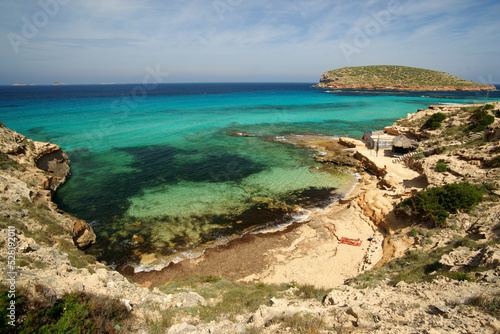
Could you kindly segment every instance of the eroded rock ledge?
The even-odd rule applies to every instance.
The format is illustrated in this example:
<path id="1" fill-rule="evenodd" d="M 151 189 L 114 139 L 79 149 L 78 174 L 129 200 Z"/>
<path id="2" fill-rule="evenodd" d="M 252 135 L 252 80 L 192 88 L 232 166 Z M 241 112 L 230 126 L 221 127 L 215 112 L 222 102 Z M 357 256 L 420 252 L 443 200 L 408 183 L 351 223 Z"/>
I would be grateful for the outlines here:
<path id="1" fill-rule="evenodd" d="M 58 210 L 56 205 L 52 201 L 52 197 L 55 191 L 66 181 L 70 174 L 70 161 L 67 155 L 58 145 L 33 141 L 18 133 L 11 130 L 0 124 L 0 149 L 1 159 L 0 182 L 0 191 L 4 200 L 2 206 L 3 216 L 7 218 L 15 217 L 18 209 L 13 203 L 25 208 L 28 213 L 30 207 L 34 208 L 30 211 L 44 211 L 45 207 L 49 212 L 37 212 L 37 216 L 44 216 L 56 224 L 63 222 L 61 229 L 75 230 L 73 237 L 76 245 L 80 248 L 88 247 L 95 242 L 96 236 L 88 224 Z"/>
<path id="2" fill-rule="evenodd" d="M 447 86 L 407 85 L 389 85 L 379 84 L 381 85 L 373 84 L 346 84 L 331 82 L 321 82 L 314 87 L 328 89 L 341 89 L 364 90 L 384 90 L 407 91 L 491 91 L 497 89 L 492 85 L 464 86 Z"/>

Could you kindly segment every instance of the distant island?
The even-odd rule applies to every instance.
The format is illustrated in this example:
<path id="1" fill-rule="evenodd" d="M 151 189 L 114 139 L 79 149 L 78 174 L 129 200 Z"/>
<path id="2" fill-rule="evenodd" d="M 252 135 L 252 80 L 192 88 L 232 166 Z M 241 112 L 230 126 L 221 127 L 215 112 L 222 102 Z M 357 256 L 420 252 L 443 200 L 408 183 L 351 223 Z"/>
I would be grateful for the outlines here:
<path id="1" fill-rule="evenodd" d="M 340 89 L 359 89 L 382 90 L 435 91 L 491 91 L 496 90 L 495 86 L 486 84 L 482 84 L 462 79 L 443 72 L 425 69 L 411 67 L 390 65 L 376 65 L 372 66 L 347 67 L 329 71 L 324 73 L 321 78 L 319 84 L 315 86 L 319 88 Z"/>

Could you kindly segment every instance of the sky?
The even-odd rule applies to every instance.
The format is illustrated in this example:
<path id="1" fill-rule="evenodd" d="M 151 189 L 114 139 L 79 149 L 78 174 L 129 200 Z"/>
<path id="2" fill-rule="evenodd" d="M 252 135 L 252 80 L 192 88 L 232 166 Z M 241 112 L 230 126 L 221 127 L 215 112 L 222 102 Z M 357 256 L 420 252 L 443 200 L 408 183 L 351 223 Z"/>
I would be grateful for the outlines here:
<path id="1" fill-rule="evenodd" d="M 323 72 L 348 66 L 381 65 L 402 65 L 443 71 L 462 78 L 483 83 L 500 84 L 500 0 L 366 0 L 135 0 L 1 0 L 0 5 L 0 86 L 18 83 L 48 84 L 59 82 L 71 84 L 161 82 L 169 83 L 192 82 L 318 82 Z"/>

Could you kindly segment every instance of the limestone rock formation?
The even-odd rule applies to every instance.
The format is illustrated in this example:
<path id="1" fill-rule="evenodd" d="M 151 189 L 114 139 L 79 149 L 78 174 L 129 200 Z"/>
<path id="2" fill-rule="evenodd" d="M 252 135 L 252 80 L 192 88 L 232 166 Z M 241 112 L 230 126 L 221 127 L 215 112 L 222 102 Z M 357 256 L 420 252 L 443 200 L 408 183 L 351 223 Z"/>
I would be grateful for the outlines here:
<path id="1" fill-rule="evenodd" d="M 75 222 L 73 229 L 73 240 L 76 246 L 80 249 L 84 249 L 96 242 L 96 236 L 92 228 L 89 224 L 82 220 L 72 217 Z"/>

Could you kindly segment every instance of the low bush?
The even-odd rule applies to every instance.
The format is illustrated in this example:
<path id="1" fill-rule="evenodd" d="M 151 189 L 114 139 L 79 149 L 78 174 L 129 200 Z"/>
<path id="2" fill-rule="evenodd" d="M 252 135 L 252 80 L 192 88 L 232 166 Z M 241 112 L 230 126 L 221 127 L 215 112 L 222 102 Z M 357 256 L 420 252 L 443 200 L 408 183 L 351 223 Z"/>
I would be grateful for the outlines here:
<path id="1" fill-rule="evenodd" d="M 446 172 L 448 168 L 448 165 L 445 163 L 437 163 L 435 170 L 437 172 Z"/>
<path id="2" fill-rule="evenodd" d="M 445 275 L 448 277 L 458 281 L 466 281 L 470 282 L 474 281 L 473 279 L 469 277 L 466 273 L 458 272 L 450 272 Z"/>
<path id="3" fill-rule="evenodd" d="M 414 155 L 410 158 L 413 160 L 420 160 L 425 158 L 425 155 L 422 153 L 418 153 Z"/>
<path id="4" fill-rule="evenodd" d="M 486 105 L 483 107 L 481 107 L 474 110 L 472 116 L 470 117 L 471 123 L 468 128 L 469 131 L 474 132 L 480 132 L 485 130 L 486 126 L 493 124 L 495 121 L 495 117 L 489 114 L 488 110 L 490 110 L 495 107 L 491 105 Z"/>
<path id="5" fill-rule="evenodd" d="M 472 281 L 470 272 L 490 270 L 490 266 L 468 267 L 463 268 L 467 272 L 450 272 L 439 262 L 443 255 L 448 254 L 458 247 L 466 247 L 475 250 L 483 249 L 487 244 L 477 244 L 473 239 L 459 237 L 452 241 L 446 246 L 426 251 L 407 251 L 403 257 L 394 259 L 390 261 L 382 267 L 373 269 L 364 273 L 349 281 L 349 284 L 359 288 L 364 288 L 370 286 L 377 286 L 386 283 L 392 286 L 401 281 L 408 283 L 429 282 L 439 276 L 445 276 L 458 281 Z"/>
<path id="6" fill-rule="evenodd" d="M 296 290 L 295 295 L 301 297 L 305 299 L 310 299 L 314 298 L 320 301 L 322 301 L 328 294 L 330 290 L 317 288 L 312 285 L 299 285 Z"/>
<path id="7" fill-rule="evenodd" d="M 496 168 L 500 167 L 500 155 L 498 155 L 490 160 L 484 161 L 484 166 L 488 168 Z"/>
<path id="8" fill-rule="evenodd" d="M 442 187 L 437 187 L 422 191 L 411 197 L 403 201 L 398 207 L 397 212 L 404 212 L 410 214 L 414 214 L 429 219 L 435 223 L 435 225 L 442 226 L 446 225 L 446 221 L 450 214 L 454 214 L 461 210 L 468 212 L 474 208 L 481 200 L 483 196 L 481 192 L 474 186 L 467 183 L 457 183 L 453 184 L 448 184 Z"/>
<path id="9" fill-rule="evenodd" d="M 284 327 L 292 328 L 294 333 L 303 334 L 314 334 L 318 333 L 323 330 L 325 326 L 325 322 L 321 318 L 312 316 L 311 314 L 299 314 L 301 313 L 288 316 L 286 315 L 273 318 L 271 321 L 273 323 L 282 323 Z"/>
<path id="10" fill-rule="evenodd" d="M 468 305 L 479 307 L 485 310 L 495 316 L 500 317 L 500 295 L 486 295 L 482 294 L 473 297 L 469 299 L 466 303 Z"/>
<path id="11" fill-rule="evenodd" d="M 446 119 L 446 115 L 442 113 L 439 112 L 434 114 L 423 124 L 422 129 L 426 129 L 435 130 L 440 128 L 441 127 L 441 123 Z"/>
<path id="12" fill-rule="evenodd" d="M 3 333 L 119 333 L 120 323 L 129 317 L 130 313 L 124 304 L 115 299 L 79 292 L 65 295 L 59 299 L 52 297 L 43 296 L 35 298 L 25 293 L 16 295 L 16 327 L 6 323 L 2 323 Z M 6 289 L 2 288 L 0 292 L 0 305 L 3 309 L 10 301 L 10 297 Z"/>
<path id="13" fill-rule="evenodd" d="M 9 158 L 9 156 L 3 153 L 0 153 L 0 168 L 1 170 L 5 170 L 11 168 L 18 168 L 20 165 L 16 162 L 13 160 Z"/>

